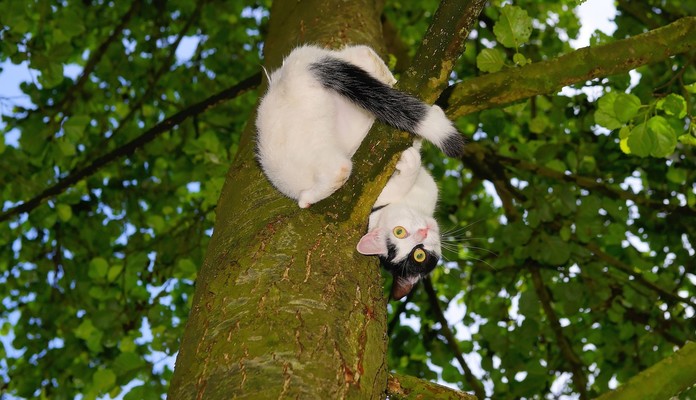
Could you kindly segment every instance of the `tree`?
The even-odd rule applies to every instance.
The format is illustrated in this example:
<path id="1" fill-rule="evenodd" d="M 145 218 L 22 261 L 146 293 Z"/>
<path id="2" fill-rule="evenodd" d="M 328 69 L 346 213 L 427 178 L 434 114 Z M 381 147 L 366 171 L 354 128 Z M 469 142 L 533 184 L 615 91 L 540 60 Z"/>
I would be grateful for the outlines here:
<path id="1" fill-rule="evenodd" d="M 126 398 L 152 398 L 164 392 L 171 377 L 170 398 L 228 398 L 233 391 L 263 397 L 382 397 L 387 389 L 395 399 L 423 383 L 402 374 L 448 383 L 491 398 L 540 397 L 548 393 L 595 397 L 650 366 L 664 373 L 675 362 L 685 373 L 659 389 L 657 396 L 681 391 L 694 383 L 692 348 L 684 344 L 694 338 L 693 218 L 696 210 L 693 158 L 694 25 L 691 6 L 666 1 L 646 7 L 619 1 L 614 35 L 595 34 L 592 47 L 573 51 L 563 36 L 576 37 L 579 24 L 572 11 L 575 2 L 488 4 L 477 21 L 479 2 L 319 2 L 233 3 L 135 2 L 125 4 L 3 3 L 1 59 L 29 63 L 37 77 L 21 86 L 30 99 L 5 116 L 5 144 L 0 144 L 3 210 L 0 219 L 0 259 L 3 332 L 14 339 L 3 350 L 3 391 L 21 397 L 116 394 L 133 381 Z M 261 48 L 266 68 L 275 68 L 292 47 L 308 40 L 333 48 L 349 42 L 368 43 L 390 59 L 400 76 L 399 88 L 444 107 L 470 141 L 463 160 L 444 159 L 435 149 L 426 148 L 425 159 L 441 188 L 440 219 L 457 241 L 446 246 L 446 262 L 404 301 L 386 304 L 377 262 L 352 251 L 364 229 L 370 208 L 409 138 L 377 125 L 355 157 L 356 171 L 343 189 L 307 212 L 270 188 L 253 161 L 254 96 L 243 94 L 258 85 Z M 175 375 L 157 359 L 180 348 Z M 598 101 L 583 92 L 558 92 L 566 86 L 596 88 Z M 643 374 L 624 389 L 647 393 Z M 176 53 L 186 40 L 197 46 L 189 58 Z M 446 318 L 447 312 L 466 312 L 458 321 Z M 670 362 L 655 363 L 685 346 Z M 631 84 L 629 70 L 641 78 Z M 190 308 L 186 331 L 179 341 Z"/>

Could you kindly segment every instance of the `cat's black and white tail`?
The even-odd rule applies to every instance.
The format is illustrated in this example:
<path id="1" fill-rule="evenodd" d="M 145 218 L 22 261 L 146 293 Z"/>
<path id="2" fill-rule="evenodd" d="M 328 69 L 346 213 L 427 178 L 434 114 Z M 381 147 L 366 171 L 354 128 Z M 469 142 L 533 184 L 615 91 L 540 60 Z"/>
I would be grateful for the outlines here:
<path id="1" fill-rule="evenodd" d="M 395 128 L 418 135 L 428 140 L 437 146 L 447 155 L 451 157 L 458 157 L 462 155 L 464 143 L 464 139 L 439 106 L 430 106 L 415 97 L 399 91 L 380 81 L 361 68 L 346 61 L 333 57 L 328 56 L 310 65 L 310 70 L 323 87 L 333 90 L 374 115 L 376 119 Z"/>

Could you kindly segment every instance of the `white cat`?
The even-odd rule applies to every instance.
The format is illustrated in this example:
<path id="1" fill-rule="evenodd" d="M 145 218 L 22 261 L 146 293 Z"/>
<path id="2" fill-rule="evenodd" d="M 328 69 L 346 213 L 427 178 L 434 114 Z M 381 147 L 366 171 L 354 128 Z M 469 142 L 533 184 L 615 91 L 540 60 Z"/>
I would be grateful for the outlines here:
<path id="1" fill-rule="evenodd" d="M 369 218 L 368 233 L 362 237 L 357 246 L 358 252 L 365 255 L 377 255 L 385 268 L 391 272 L 394 277 L 391 294 L 394 299 L 399 299 L 409 293 L 417 282 L 435 268 L 441 256 L 441 250 L 439 226 L 433 216 L 436 206 L 438 194 L 437 186 L 431 175 L 421 166 L 420 143 L 403 152 L 394 172 L 375 203 Z"/>
<path id="2" fill-rule="evenodd" d="M 329 196 L 344 184 L 352 170 L 352 158 L 375 120 L 425 138 L 453 157 L 461 156 L 464 139 L 438 106 L 431 106 L 391 87 L 396 81 L 386 65 L 372 49 L 366 46 L 349 46 L 337 52 L 308 45 L 294 49 L 285 59 L 281 67 L 268 76 L 268 89 L 259 106 L 257 120 L 257 157 L 266 176 L 280 192 L 296 200 L 303 209 Z M 437 199 L 437 188 L 431 176 L 420 166 L 419 145 L 403 152 L 394 174 L 379 197 L 370 217 L 369 232 L 360 241 L 358 249 L 362 254 L 377 255 L 395 277 L 392 294 L 397 299 L 408 293 L 419 278 L 432 270 L 441 256 L 438 225 L 432 217 Z"/>

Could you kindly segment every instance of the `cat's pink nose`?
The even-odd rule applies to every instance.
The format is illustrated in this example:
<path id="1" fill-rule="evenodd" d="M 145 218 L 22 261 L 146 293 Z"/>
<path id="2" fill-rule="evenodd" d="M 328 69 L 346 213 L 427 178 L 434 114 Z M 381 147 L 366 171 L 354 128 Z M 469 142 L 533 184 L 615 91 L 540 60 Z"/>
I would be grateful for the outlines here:
<path id="1" fill-rule="evenodd" d="M 417 231 L 419 235 L 420 236 L 424 239 L 427 238 L 428 232 L 428 228 L 422 228 Z"/>

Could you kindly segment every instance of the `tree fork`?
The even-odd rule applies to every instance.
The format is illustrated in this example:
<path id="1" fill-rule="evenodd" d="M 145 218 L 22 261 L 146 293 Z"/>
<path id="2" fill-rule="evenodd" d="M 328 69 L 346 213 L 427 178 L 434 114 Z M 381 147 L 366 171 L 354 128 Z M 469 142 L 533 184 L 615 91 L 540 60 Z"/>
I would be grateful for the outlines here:
<path id="1" fill-rule="evenodd" d="M 381 277 L 375 259 L 358 255 L 353 248 L 364 231 L 371 206 L 391 174 L 399 151 L 408 145 L 408 136 L 395 134 L 387 141 L 384 127 L 373 130 L 356 154 L 353 175 L 342 189 L 309 210 L 300 210 L 293 201 L 281 196 L 264 178 L 254 159 L 254 118 L 253 114 L 240 142 L 240 149 L 229 173 L 218 204 L 215 230 L 198 278 L 192 309 L 184 335 L 169 393 L 170 398 L 225 398 L 241 395 L 257 398 L 286 397 L 319 398 L 383 398 L 386 394 L 387 377 L 386 354 L 386 310 Z M 365 43 L 381 50 L 383 38 L 379 21 L 380 11 L 370 1 L 328 2 L 314 0 L 301 3 L 275 2 L 272 7 L 264 62 L 268 70 L 274 70 L 293 47 L 305 41 L 336 48 L 346 43 Z M 443 46 L 433 50 L 424 45 L 414 59 L 419 73 L 406 74 L 400 83 L 409 91 L 436 98 L 444 85 L 473 22 L 483 6 L 483 0 L 465 2 L 444 0 L 435 14 L 427 36 Z"/>

